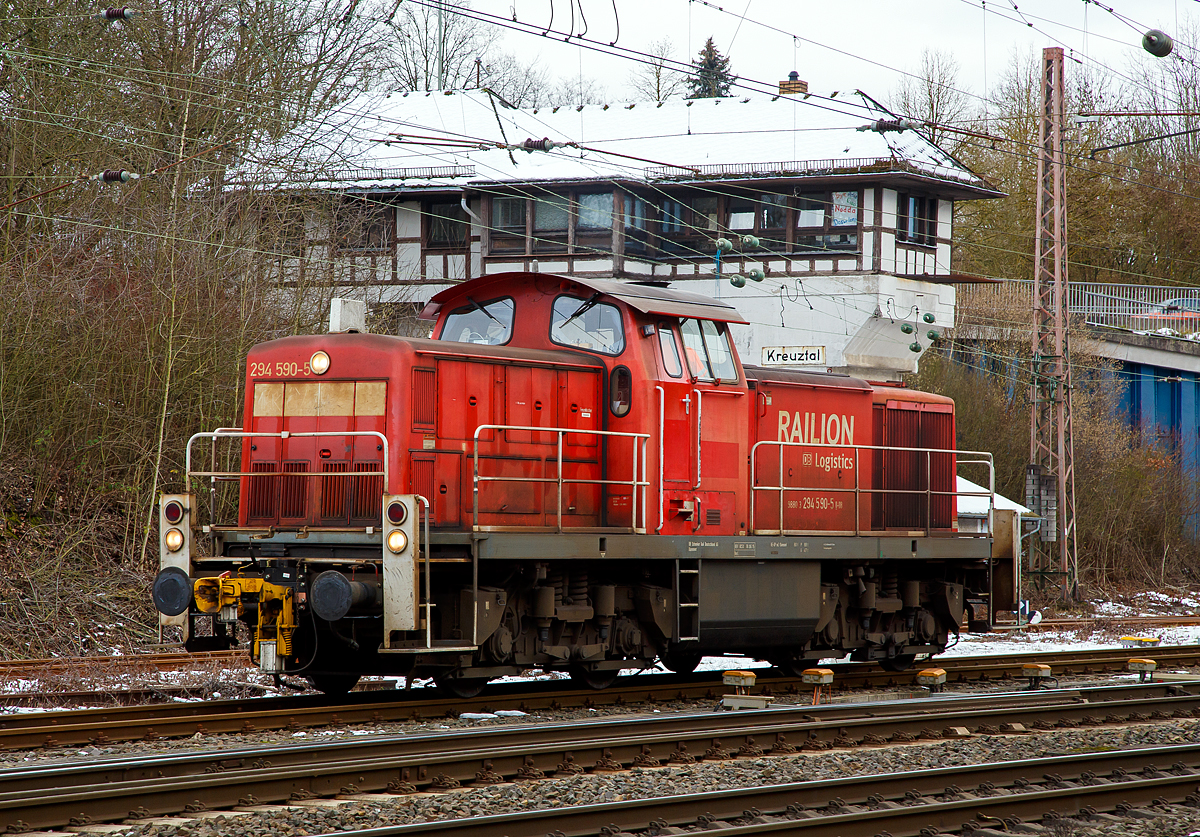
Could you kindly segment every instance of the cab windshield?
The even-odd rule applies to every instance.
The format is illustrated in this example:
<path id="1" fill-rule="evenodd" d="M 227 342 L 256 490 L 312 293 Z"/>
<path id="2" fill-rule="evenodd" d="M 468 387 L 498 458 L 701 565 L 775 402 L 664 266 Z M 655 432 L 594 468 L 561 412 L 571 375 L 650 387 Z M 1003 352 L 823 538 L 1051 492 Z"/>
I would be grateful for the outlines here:
<path id="1" fill-rule="evenodd" d="M 447 315 L 440 339 L 447 341 L 488 345 L 499 345 L 507 343 L 510 338 L 515 304 L 511 298 L 500 298 L 481 303 L 468 297 L 469 304 L 456 309 Z"/>
<path id="2" fill-rule="evenodd" d="M 552 312 L 550 334 L 552 341 L 561 345 L 593 351 L 612 356 L 620 355 L 624 351 L 625 341 L 620 312 L 616 306 L 597 301 L 598 293 L 586 299 L 569 296 L 560 296 L 555 300 Z"/>

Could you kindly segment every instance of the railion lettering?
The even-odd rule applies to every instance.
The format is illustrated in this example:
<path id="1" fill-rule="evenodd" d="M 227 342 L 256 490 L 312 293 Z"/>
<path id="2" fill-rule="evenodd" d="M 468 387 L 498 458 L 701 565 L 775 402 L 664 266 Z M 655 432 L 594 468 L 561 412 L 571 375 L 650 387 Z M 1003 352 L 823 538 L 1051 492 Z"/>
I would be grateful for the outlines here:
<path id="1" fill-rule="evenodd" d="M 780 410 L 778 414 L 778 441 L 792 443 L 840 445 L 854 445 L 855 416 L 807 412 L 803 413 Z"/>

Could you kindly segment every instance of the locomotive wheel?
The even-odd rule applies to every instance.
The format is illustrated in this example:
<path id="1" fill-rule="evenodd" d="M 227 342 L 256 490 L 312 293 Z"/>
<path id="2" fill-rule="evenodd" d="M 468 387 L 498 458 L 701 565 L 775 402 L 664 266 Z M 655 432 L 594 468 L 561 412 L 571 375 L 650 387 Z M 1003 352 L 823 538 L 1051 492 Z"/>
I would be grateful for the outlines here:
<path id="1" fill-rule="evenodd" d="M 658 657 L 665 667 L 674 673 L 687 674 L 694 672 L 701 660 L 703 655 L 697 651 L 689 651 L 677 649 L 666 649 Z"/>
<path id="2" fill-rule="evenodd" d="M 889 672 L 901 672 L 909 670 L 914 666 L 916 659 L 916 654 L 903 654 L 892 657 L 881 659 L 877 661 L 882 669 Z"/>
<path id="3" fill-rule="evenodd" d="M 574 666 L 570 670 L 571 681 L 585 685 L 590 688 L 596 690 L 606 689 L 614 683 L 619 674 L 619 669 L 610 669 L 594 670 L 579 666 Z"/>
<path id="4" fill-rule="evenodd" d="M 360 678 L 358 674 L 314 674 L 306 677 L 315 689 L 325 694 L 335 695 L 346 694 L 357 684 Z"/>
<path id="5" fill-rule="evenodd" d="M 444 677 L 435 679 L 435 684 L 439 690 L 447 696 L 462 699 L 471 699 L 481 694 L 489 681 L 484 678 L 462 678 Z"/>

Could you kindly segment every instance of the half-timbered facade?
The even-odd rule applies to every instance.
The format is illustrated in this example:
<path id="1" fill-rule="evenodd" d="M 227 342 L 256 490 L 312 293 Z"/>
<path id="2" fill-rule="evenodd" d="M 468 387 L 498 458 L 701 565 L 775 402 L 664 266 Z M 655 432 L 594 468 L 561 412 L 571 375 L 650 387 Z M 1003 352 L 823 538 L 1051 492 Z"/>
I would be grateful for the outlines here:
<path id="1" fill-rule="evenodd" d="M 494 273 L 519 270 L 658 283 L 732 300 L 752 324 L 734 334 L 743 356 L 752 362 L 845 370 L 885 378 L 911 369 L 929 341 L 929 314 L 940 329 L 953 323 L 955 273 L 951 264 L 954 201 L 998 196 L 994 189 L 945 152 L 862 93 L 836 98 L 799 94 L 518 110 L 484 90 L 385 95 L 354 102 L 326 128 L 339 140 L 314 149 L 277 181 L 308 182 L 341 195 L 338 220 L 307 223 L 307 241 L 283 263 L 286 272 L 305 272 L 305 261 L 320 260 L 339 284 L 374 288 L 373 298 L 422 303 L 450 284 Z M 917 323 L 916 339 L 897 327 L 904 322 Z"/>

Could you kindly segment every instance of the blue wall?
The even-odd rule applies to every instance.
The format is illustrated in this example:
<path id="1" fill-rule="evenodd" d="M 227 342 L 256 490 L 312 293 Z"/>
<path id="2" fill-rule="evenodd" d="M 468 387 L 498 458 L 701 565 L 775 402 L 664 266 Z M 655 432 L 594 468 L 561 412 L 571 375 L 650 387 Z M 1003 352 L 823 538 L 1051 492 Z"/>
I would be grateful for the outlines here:
<path id="1" fill-rule="evenodd" d="M 1184 501 L 1187 508 L 1200 509 L 1197 500 L 1200 485 L 1200 398 L 1196 374 L 1145 364 L 1125 363 L 1117 375 L 1127 385 L 1124 390 L 1121 407 L 1132 429 L 1141 433 L 1144 445 L 1160 444 L 1166 448 L 1178 447 L 1182 460 Z M 1200 539 L 1200 511 L 1188 516 L 1185 522 L 1186 529 L 1194 539 Z"/>

